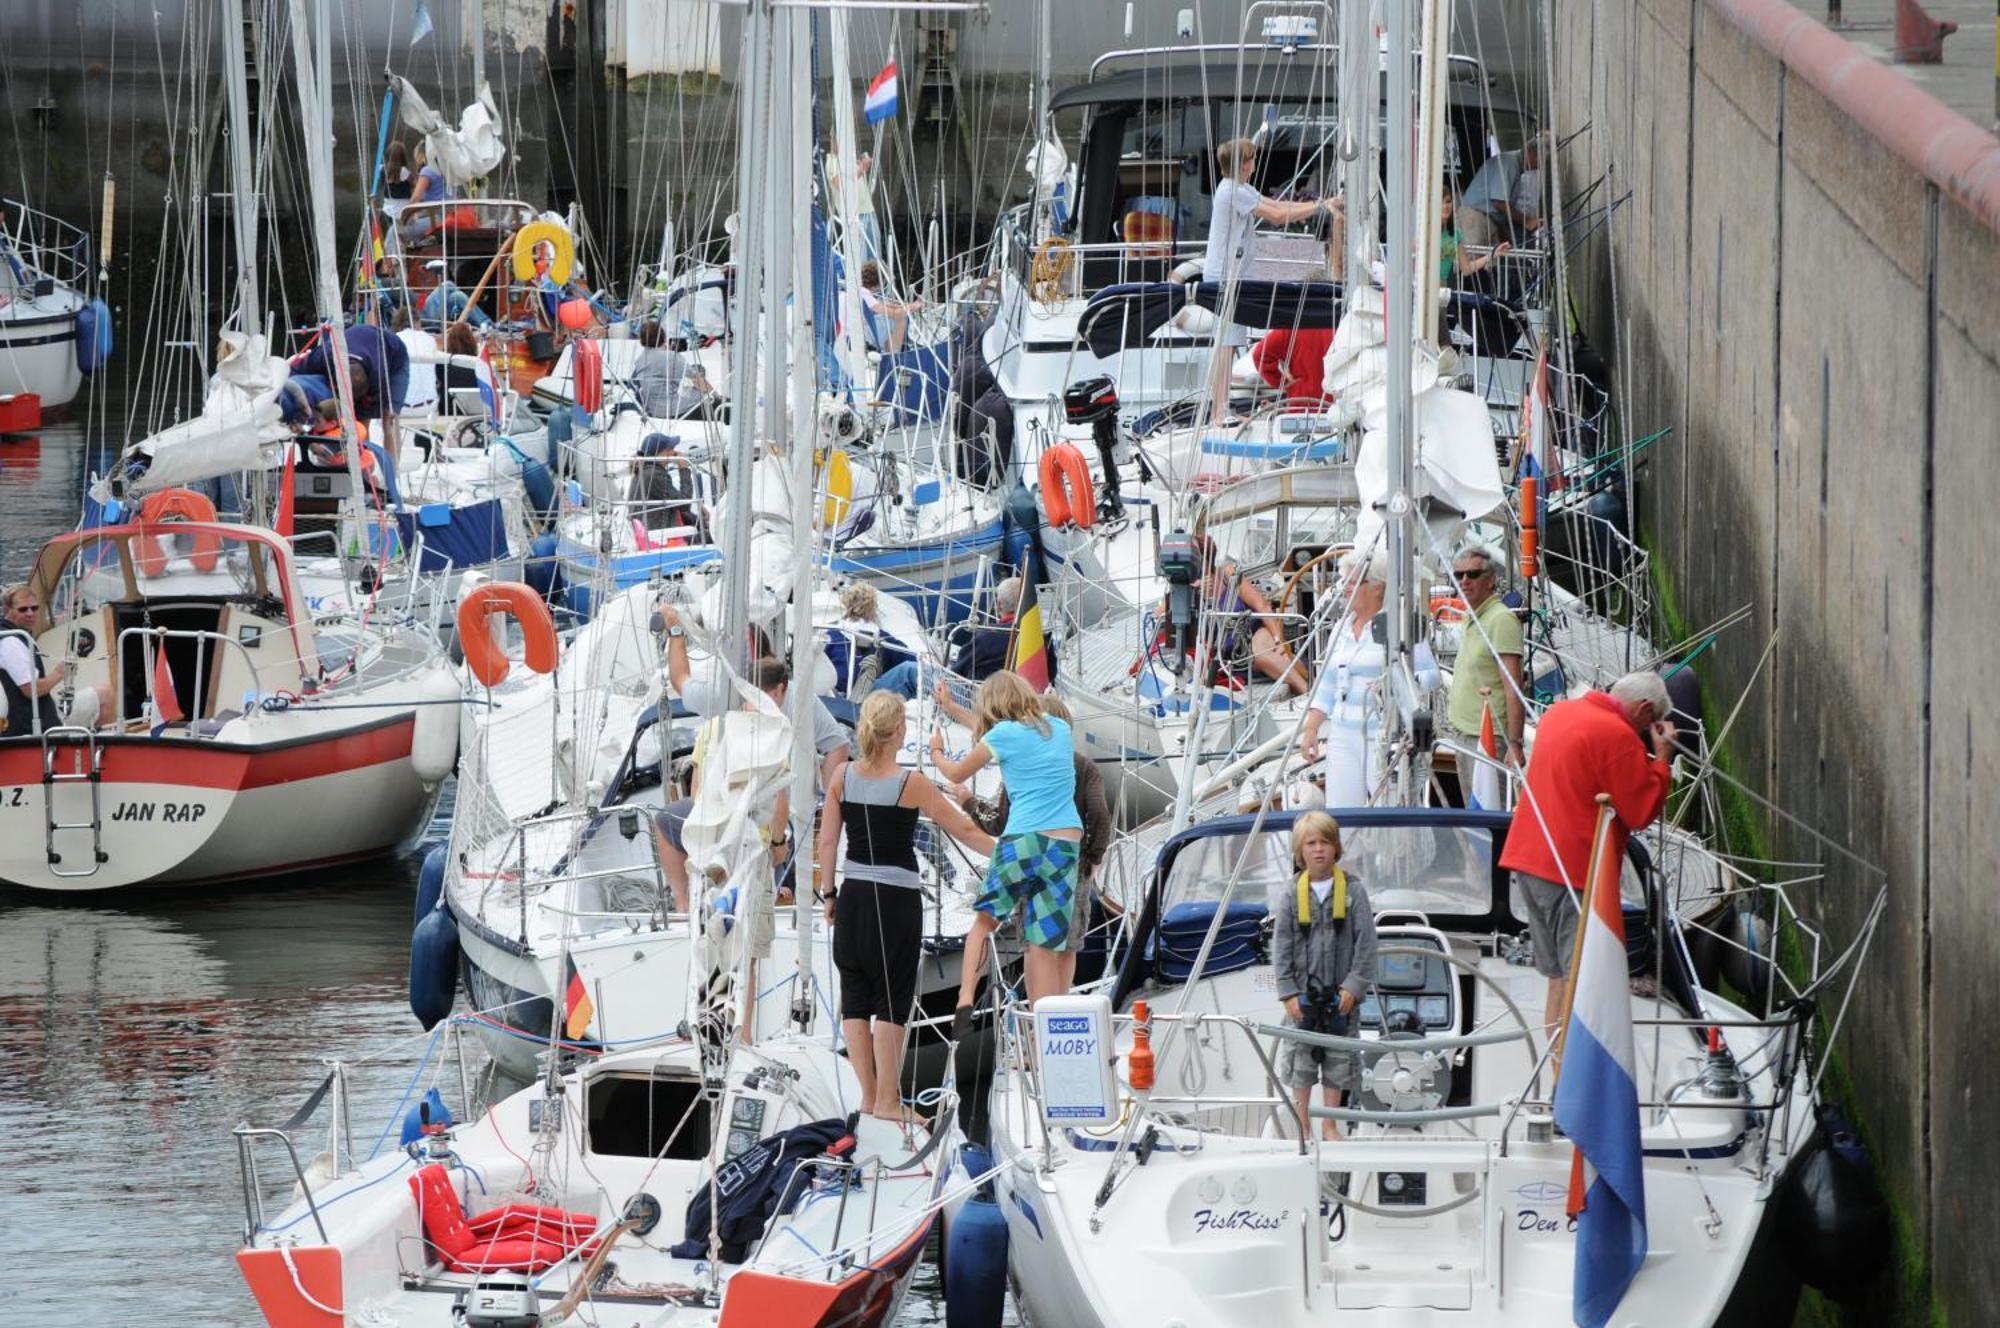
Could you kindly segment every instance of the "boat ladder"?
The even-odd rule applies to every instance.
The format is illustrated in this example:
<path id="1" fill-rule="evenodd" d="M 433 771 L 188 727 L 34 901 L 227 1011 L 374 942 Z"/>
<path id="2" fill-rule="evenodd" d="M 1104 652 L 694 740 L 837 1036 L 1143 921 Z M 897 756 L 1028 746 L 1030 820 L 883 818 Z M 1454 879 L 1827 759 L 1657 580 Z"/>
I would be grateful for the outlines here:
<path id="1" fill-rule="evenodd" d="M 101 776 L 102 752 L 91 729 L 74 726 L 56 726 L 42 732 L 46 857 L 52 874 L 61 877 L 86 877 L 94 874 L 109 858 L 102 846 Z M 60 785 L 87 785 L 89 796 L 89 816 L 87 820 L 61 821 L 55 808 Z M 57 834 L 78 835 L 87 830 L 90 836 L 90 853 L 86 865 L 64 868 L 64 853 L 58 851 Z"/>

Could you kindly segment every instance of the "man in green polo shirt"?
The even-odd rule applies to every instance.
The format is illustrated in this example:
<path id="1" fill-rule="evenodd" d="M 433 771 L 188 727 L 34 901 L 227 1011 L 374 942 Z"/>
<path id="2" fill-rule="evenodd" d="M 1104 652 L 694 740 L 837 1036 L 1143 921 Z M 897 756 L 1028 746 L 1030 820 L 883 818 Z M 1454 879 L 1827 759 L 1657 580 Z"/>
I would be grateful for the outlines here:
<path id="1" fill-rule="evenodd" d="M 1470 545 L 1455 557 L 1453 576 L 1471 615 L 1465 625 L 1453 673 L 1449 702 L 1449 723 L 1460 733 L 1476 740 L 1481 730 L 1482 704 L 1491 703 L 1496 737 L 1502 739 L 1502 760 L 1516 769 L 1524 762 L 1522 694 L 1523 627 L 1498 593 L 1500 567 L 1496 554 L 1482 545 Z"/>

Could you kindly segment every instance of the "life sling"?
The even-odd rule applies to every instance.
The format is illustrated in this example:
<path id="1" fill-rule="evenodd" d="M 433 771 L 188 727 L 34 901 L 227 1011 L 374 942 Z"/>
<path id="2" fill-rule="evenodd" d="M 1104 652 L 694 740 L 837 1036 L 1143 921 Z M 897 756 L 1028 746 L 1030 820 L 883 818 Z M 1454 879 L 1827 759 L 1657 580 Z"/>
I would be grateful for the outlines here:
<path id="1" fill-rule="evenodd" d="M 1309 928 L 1312 924 L 1312 894 L 1308 872 L 1301 871 L 1298 875 L 1295 885 L 1296 891 L 1296 919 L 1299 926 Z M 1338 923 L 1347 918 L 1348 884 L 1345 871 L 1336 866 L 1333 875 L 1333 886 L 1330 897 L 1332 920 Z"/>

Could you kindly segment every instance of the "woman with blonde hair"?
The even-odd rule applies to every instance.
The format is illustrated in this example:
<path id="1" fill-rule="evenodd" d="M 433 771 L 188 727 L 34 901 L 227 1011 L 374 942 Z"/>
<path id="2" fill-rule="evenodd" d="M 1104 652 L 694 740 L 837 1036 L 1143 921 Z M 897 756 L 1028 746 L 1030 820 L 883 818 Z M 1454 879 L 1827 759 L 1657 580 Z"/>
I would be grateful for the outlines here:
<path id="1" fill-rule="evenodd" d="M 874 692 L 863 702 L 857 727 L 859 758 L 835 771 L 827 786 L 817 853 L 821 886 L 814 891 L 834 926 L 832 955 L 839 977 L 842 1027 L 851 1063 L 861 1084 L 863 1110 L 892 1121 L 905 1118 L 898 1083 L 909 1012 L 914 1008 L 922 941 L 923 901 L 915 843 L 918 817 L 927 816 L 974 851 L 990 852 L 996 841 L 980 829 L 923 774 L 902 769 L 896 760 L 907 732 L 905 702 L 890 692 Z M 839 890 L 830 889 L 836 860 L 842 862 Z M 847 841 L 844 859 L 840 853 L 843 830 Z"/>
<path id="2" fill-rule="evenodd" d="M 1068 948 L 1083 825 L 1075 805 L 1074 744 L 1069 723 L 1045 714 L 1040 697 L 1019 673 L 1003 669 L 981 683 L 973 708 L 975 745 L 962 759 L 946 755 L 941 732 L 933 731 L 929 745 L 934 766 L 945 779 L 961 784 L 991 761 L 997 761 L 1011 802 L 1010 812 L 992 857 L 965 946 L 954 1041 L 969 1031 L 971 1009 L 991 933 L 1019 906 L 1023 906 L 1023 933 L 1029 945 L 1025 975 L 1030 1002 L 1064 990 L 1062 957 Z"/>

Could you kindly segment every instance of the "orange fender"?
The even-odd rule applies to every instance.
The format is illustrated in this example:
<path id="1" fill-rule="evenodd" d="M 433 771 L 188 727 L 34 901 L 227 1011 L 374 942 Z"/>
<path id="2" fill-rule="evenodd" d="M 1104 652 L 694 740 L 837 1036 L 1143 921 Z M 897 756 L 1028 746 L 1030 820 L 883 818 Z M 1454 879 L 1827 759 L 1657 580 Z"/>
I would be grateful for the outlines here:
<path id="1" fill-rule="evenodd" d="M 139 523 L 142 527 L 162 525 L 172 519 L 213 524 L 217 519 L 216 508 L 206 496 L 191 489 L 176 487 L 149 496 L 140 504 Z M 162 573 L 168 560 L 162 536 L 142 534 L 134 543 L 134 556 L 139 569 L 146 576 L 156 576 Z M 222 546 L 220 535 L 199 532 L 196 536 L 191 561 L 197 572 L 210 573 L 217 566 Z"/>
<path id="2" fill-rule="evenodd" d="M 511 615 L 520 625 L 524 636 L 524 662 L 534 673 L 549 674 L 557 667 L 559 646 L 551 614 L 541 597 L 528 585 L 508 582 L 480 585 L 459 604 L 456 620 L 460 643 L 467 663 L 476 679 L 484 686 L 495 686 L 508 675 L 512 662 L 488 630 L 488 619 L 497 614 Z"/>
<path id="3" fill-rule="evenodd" d="M 1050 525 L 1058 528 L 1072 523 L 1081 529 L 1089 529 L 1095 521 L 1095 495 L 1087 461 L 1075 443 L 1063 440 L 1045 450 L 1039 462 L 1038 472 L 1042 502 Z"/>
<path id="4" fill-rule="evenodd" d="M 578 339 L 573 345 L 574 398 L 577 406 L 584 411 L 593 414 L 602 408 L 604 374 L 601 348 L 597 342 L 589 339 Z"/>

